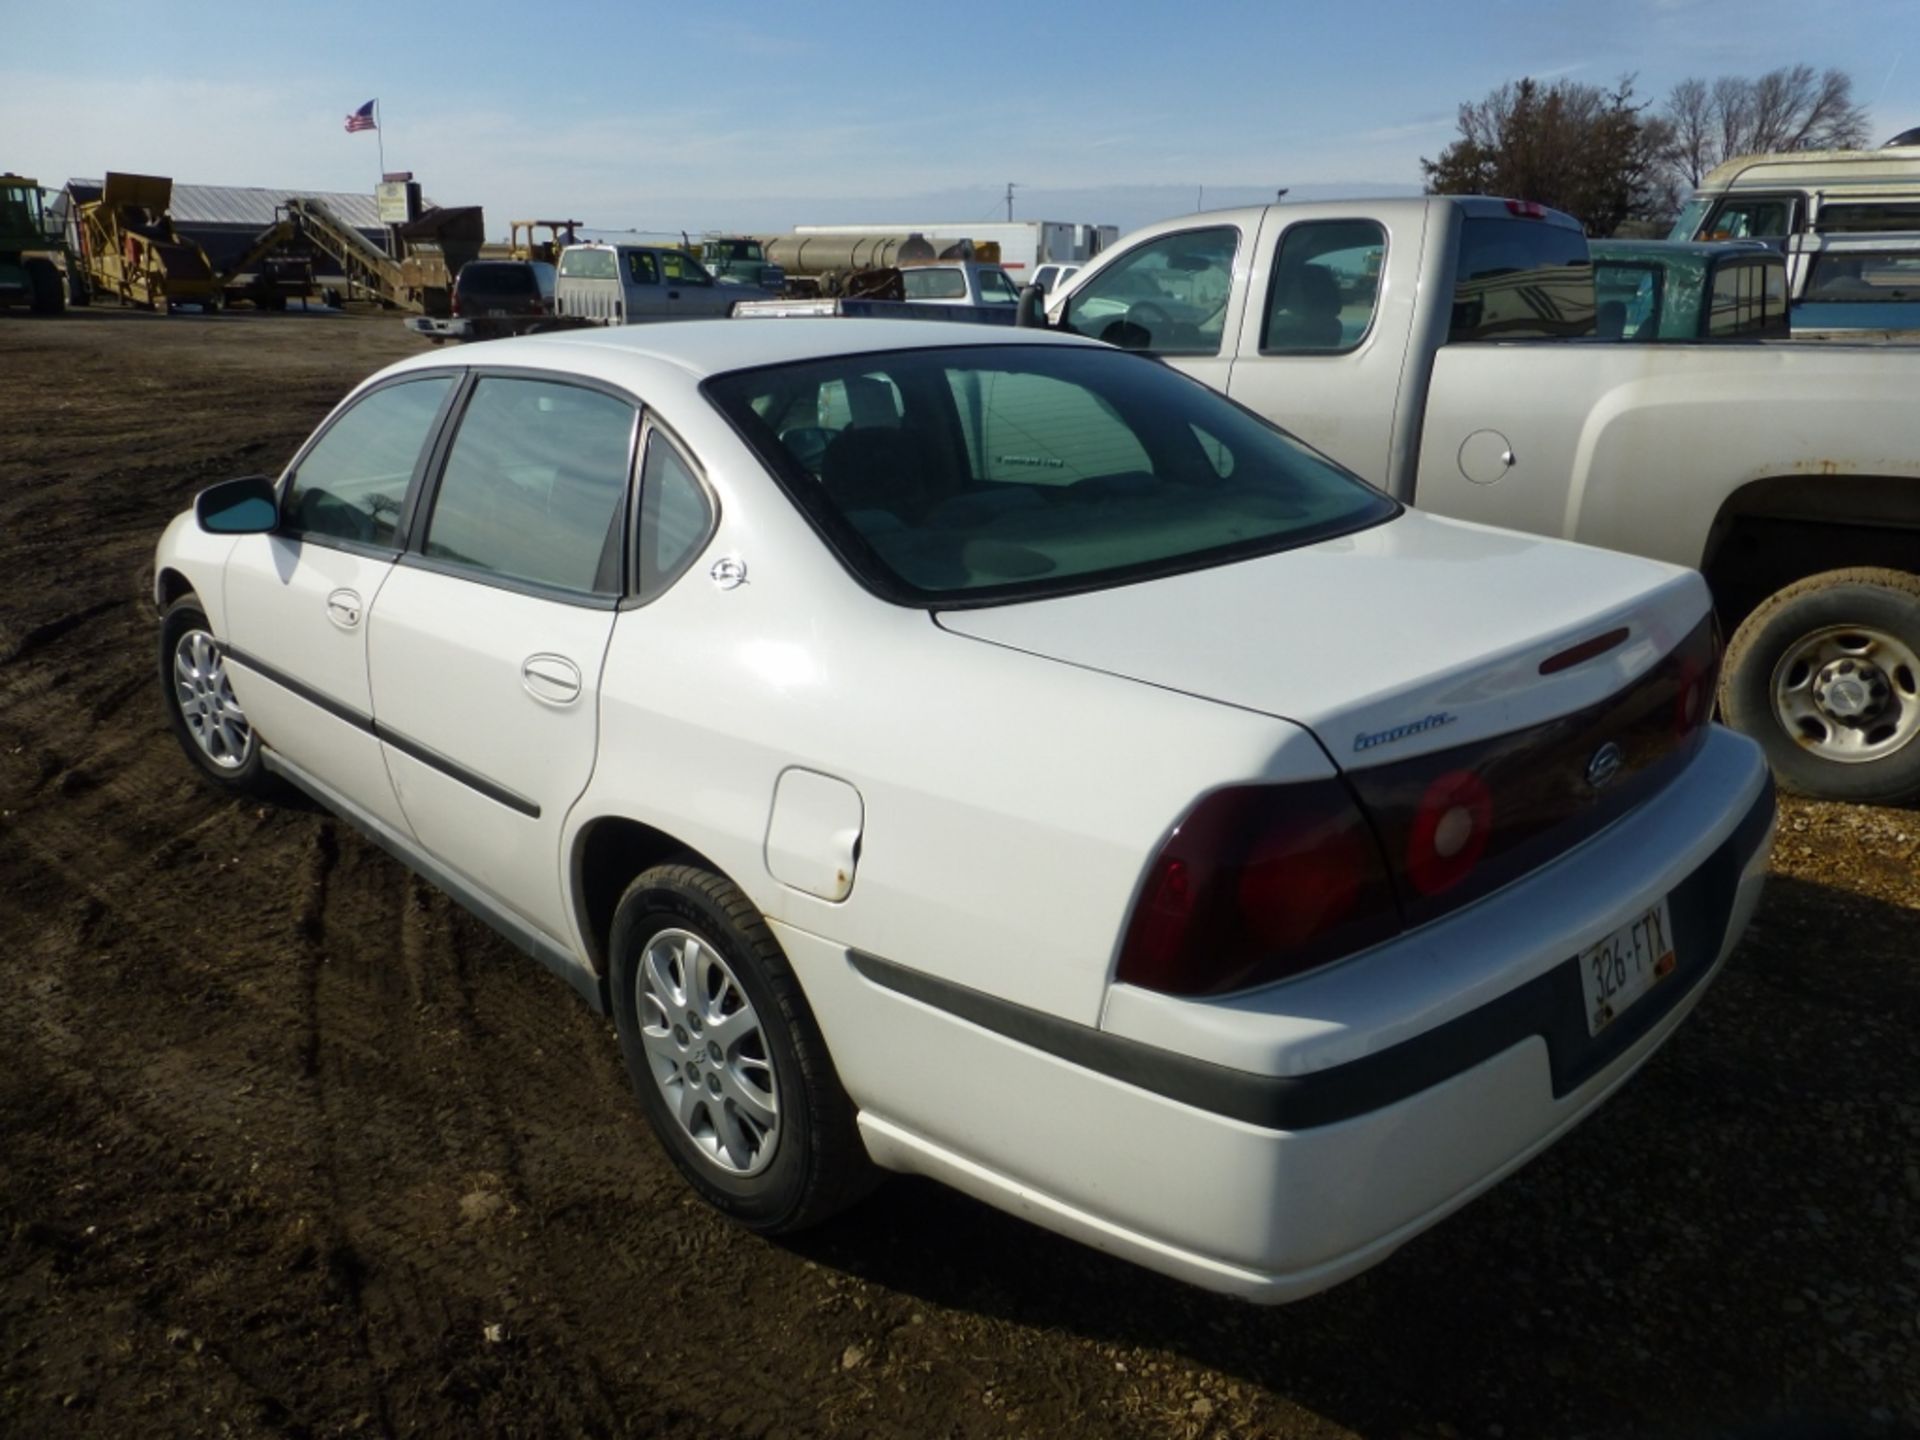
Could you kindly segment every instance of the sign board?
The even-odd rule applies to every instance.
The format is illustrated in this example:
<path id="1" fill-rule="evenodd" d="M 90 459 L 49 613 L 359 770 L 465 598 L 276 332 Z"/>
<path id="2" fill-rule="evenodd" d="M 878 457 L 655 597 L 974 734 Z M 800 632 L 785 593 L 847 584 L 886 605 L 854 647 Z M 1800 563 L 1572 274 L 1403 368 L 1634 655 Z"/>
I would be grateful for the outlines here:
<path id="1" fill-rule="evenodd" d="M 416 181 L 381 181 L 376 188 L 379 220 L 384 224 L 406 224 L 420 216 L 420 187 Z"/>

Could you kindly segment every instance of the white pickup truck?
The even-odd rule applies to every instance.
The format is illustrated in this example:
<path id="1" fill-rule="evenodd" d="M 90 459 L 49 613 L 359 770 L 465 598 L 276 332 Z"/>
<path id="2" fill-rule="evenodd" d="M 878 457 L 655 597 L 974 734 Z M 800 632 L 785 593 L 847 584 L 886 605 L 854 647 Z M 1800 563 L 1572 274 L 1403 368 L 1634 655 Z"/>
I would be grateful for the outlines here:
<path id="1" fill-rule="evenodd" d="M 1647 344 L 1594 338 L 1596 305 L 1586 242 L 1574 220 L 1532 204 L 1472 196 L 1277 205 L 1204 213 L 1151 225 L 1106 250 L 1046 305 L 1045 323 L 1151 353 L 1283 426 L 1398 498 L 1438 513 L 1648 555 L 1702 569 L 1729 641 L 1720 701 L 1727 720 L 1761 741 L 1785 786 L 1825 798 L 1888 802 L 1920 794 L 1920 349 L 1769 341 Z M 1040 322 L 1040 295 L 1030 291 L 1021 304 L 1022 323 Z"/>

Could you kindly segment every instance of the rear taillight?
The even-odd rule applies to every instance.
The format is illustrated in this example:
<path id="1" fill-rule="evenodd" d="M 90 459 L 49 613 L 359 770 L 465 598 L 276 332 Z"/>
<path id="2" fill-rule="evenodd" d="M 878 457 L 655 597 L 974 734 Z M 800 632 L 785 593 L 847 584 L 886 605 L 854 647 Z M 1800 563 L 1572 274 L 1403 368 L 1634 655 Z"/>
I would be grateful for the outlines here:
<path id="1" fill-rule="evenodd" d="M 1544 219 L 1547 211 L 1539 202 L 1513 200 L 1509 199 L 1504 203 L 1509 214 L 1518 218 Z"/>
<path id="2" fill-rule="evenodd" d="M 537 316 L 542 316 L 546 314 L 545 303 L 540 299 L 536 299 L 531 302 L 530 313 Z"/>
<path id="3" fill-rule="evenodd" d="M 451 297 L 450 312 L 452 316 L 457 317 L 461 314 L 460 293 L 456 290 Z"/>
<path id="4" fill-rule="evenodd" d="M 1391 936 L 1398 928 L 1393 892 L 1381 854 L 1360 810 L 1342 781 L 1328 780 L 1301 784 L 1233 787 L 1206 796 L 1181 821 L 1149 868 L 1119 956 L 1117 980 L 1179 996 L 1215 994 L 1261 984 L 1323 964 Z"/>

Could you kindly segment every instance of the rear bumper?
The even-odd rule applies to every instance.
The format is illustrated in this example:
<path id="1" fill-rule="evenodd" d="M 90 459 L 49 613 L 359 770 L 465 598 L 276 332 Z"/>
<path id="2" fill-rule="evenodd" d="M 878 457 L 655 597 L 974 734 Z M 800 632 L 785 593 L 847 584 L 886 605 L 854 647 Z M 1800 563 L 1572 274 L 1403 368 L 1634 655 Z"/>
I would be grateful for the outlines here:
<path id="1" fill-rule="evenodd" d="M 462 319 L 455 319 L 426 316 L 409 316 L 403 322 L 410 331 L 429 339 L 463 341 L 472 338 L 469 321 Z"/>
<path id="2" fill-rule="evenodd" d="M 1025 1030 L 1003 1004 L 781 927 L 880 1165 L 927 1174 L 1081 1240 L 1207 1287 L 1273 1303 L 1303 1297 L 1367 1268 L 1551 1144 L 1629 1076 L 1685 1018 L 1743 931 L 1762 886 L 1774 819 L 1771 783 L 1752 743 L 1718 730 L 1694 764 L 1662 795 L 1534 876 L 1391 945 L 1322 974 L 1221 1004 L 1114 995 L 1101 1030 L 1030 1012 Z M 1679 962 L 1676 971 L 1598 1037 L 1587 1037 L 1577 953 L 1664 895 L 1671 901 Z"/>

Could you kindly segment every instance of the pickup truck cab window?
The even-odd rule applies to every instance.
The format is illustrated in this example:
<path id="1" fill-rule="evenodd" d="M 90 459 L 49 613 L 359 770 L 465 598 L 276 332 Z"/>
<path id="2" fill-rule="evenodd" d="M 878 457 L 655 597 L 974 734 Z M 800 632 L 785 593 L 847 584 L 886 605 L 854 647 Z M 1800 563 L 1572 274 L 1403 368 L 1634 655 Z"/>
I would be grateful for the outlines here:
<path id="1" fill-rule="evenodd" d="M 1788 333 L 1788 312 L 1784 270 L 1780 267 L 1743 263 L 1723 263 L 1715 273 L 1705 333 L 1712 338 Z"/>
<path id="2" fill-rule="evenodd" d="M 586 247 L 570 247 L 562 253 L 559 266 L 559 274 L 564 277 L 595 279 L 617 279 L 614 252 L 609 249 Z"/>
<path id="3" fill-rule="evenodd" d="M 1219 353 L 1232 284 L 1233 263 L 1241 238 L 1237 227 L 1221 226 L 1175 233 L 1143 244 L 1079 286 L 1068 300 L 1061 328 L 1126 348 L 1170 355 L 1213 355 Z"/>
<path id="4" fill-rule="evenodd" d="M 900 272 L 905 299 L 912 300 L 965 298 L 967 293 L 965 277 L 959 269 L 947 267 L 907 268 Z"/>
<path id="5" fill-rule="evenodd" d="M 1357 347 L 1370 328 L 1376 307 L 1386 243 L 1384 227 L 1366 219 L 1301 222 L 1287 228 L 1274 260 L 1260 350 L 1266 354 L 1307 352 L 1346 353 Z"/>
<path id="6" fill-rule="evenodd" d="M 423 448 L 453 384 L 452 376 L 441 375 L 382 386 L 367 394 L 338 416 L 297 464 L 281 504 L 285 528 L 308 538 L 329 538 L 398 549 L 397 532 L 407 493 Z"/>
<path id="7" fill-rule="evenodd" d="M 1449 340 L 1464 341 L 1591 336 L 1596 330 L 1595 284 L 1585 237 L 1581 230 L 1536 219 L 1475 216 L 1463 219 Z"/>
<path id="8" fill-rule="evenodd" d="M 425 556 L 493 578 L 585 594 L 617 595 L 621 589 L 620 559 L 625 503 L 637 413 L 633 405 L 593 388 L 516 377 L 484 376 L 476 383 L 460 421 L 434 500 L 424 545 Z"/>
<path id="9" fill-rule="evenodd" d="M 660 269 L 652 251 L 638 249 L 626 251 L 629 273 L 635 283 L 653 285 L 660 283 Z"/>

